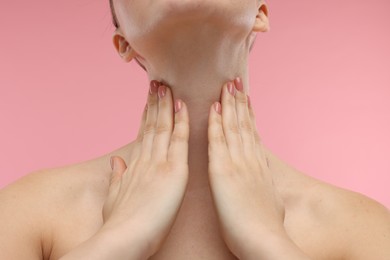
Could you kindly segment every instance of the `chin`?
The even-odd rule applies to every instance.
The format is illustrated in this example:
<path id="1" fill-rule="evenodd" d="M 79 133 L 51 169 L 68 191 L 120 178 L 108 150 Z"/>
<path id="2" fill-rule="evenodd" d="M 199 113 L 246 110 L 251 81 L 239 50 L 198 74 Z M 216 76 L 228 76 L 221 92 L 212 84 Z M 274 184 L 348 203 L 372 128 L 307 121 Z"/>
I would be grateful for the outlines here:
<path id="1" fill-rule="evenodd" d="M 257 12 L 256 0 L 243 0 L 239 1 L 235 0 L 155 0 L 150 6 L 150 10 L 154 15 L 152 24 L 157 27 L 163 23 L 179 25 L 188 22 L 190 22 L 193 26 L 205 24 L 214 24 L 224 28 L 225 30 L 229 30 L 231 28 L 240 27 L 245 30 L 243 26 L 247 29 L 251 29 L 253 25 Z"/>
<path id="2" fill-rule="evenodd" d="M 237 26 L 241 26 L 252 27 L 257 14 L 257 4 L 258 0 L 170 0 L 117 0 L 116 5 L 118 14 L 121 18 L 120 22 L 125 28 L 126 33 L 130 36 L 138 36 L 148 32 L 156 31 L 155 29 L 165 25 L 173 24 L 178 26 L 189 21 L 195 26 L 202 23 L 217 24 L 226 28 L 233 28 Z"/>
<path id="3" fill-rule="evenodd" d="M 157 0 L 153 2 L 156 6 L 159 11 L 161 11 L 172 14 L 201 14 L 205 15 L 216 14 L 224 14 L 225 17 L 229 17 L 234 18 L 234 16 L 243 14 L 243 12 L 252 10 L 256 11 L 256 0 L 243 0 L 239 1 L 235 0 Z"/>
<path id="4" fill-rule="evenodd" d="M 127 17 L 131 22 L 124 26 L 129 41 L 137 52 L 145 55 L 145 57 L 157 55 L 150 50 L 155 49 L 157 41 L 162 48 L 170 48 L 170 43 L 176 39 L 176 44 L 181 41 L 184 46 L 188 46 L 199 39 L 222 38 L 227 39 L 229 38 L 239 40 L 244 39 L 250 32 L 253 26 L 257 12 L 257 0 L 158 0 L 138 0 L 129 5 L 123 7 L 128 12 L 121 17 Z M 129 0 L 122 0 L 124 3 Z"/>

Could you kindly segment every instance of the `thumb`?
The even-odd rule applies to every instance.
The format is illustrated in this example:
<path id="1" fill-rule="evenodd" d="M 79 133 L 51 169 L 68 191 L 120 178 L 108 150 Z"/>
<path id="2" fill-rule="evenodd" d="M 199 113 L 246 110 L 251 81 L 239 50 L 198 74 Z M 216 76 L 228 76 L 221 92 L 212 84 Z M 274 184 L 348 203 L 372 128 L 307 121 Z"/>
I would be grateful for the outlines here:
<path id="1" fill-rule="evenodd" d="M 122 157 L 118 156 L 113 156 L 110 158 L 110 162 L 112 170 L 110 181 L 110 186 L 120 181 L 123 175 L 127 168 L 127 166 L 125 162 Z"/>

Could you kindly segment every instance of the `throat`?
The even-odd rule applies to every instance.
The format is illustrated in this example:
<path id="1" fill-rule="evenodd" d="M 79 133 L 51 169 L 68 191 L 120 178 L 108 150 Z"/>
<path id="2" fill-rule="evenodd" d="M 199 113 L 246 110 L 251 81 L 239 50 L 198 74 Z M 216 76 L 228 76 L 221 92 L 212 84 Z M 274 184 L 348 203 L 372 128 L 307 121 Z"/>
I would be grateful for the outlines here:
<path id="1" fill-rule="evenodd" d="M 223 28 L 216 22 L 205 23 L 203 19 L 183 20 L 179 23 L 172 24 L 169 20 L 161 20 L 162 24 L 158 24 L 160 29 L 148 34 L 148 41 L 144 40 L 142 46 L 136 46 L 142 56 L 149 80 L 157 80 L 171 88 L 174 100 L 181 99 L 186 105 L 189 111 L 190 127 L 189 152 L 190 182 L 188 188 L 205 186 L 208 181 L 208 120 L 210 108 L 215 102 L 220 101 L 221 92 L 223 85 L 237 77 L 241 77 L 244 87 L 244 91 L 249 92 L 248 67 L 248 59 L 250 46 L 253 40 L 242 27 L 233 28 Z M 203 20 L 203 24 L 194 24 L 199 22 Z"/>

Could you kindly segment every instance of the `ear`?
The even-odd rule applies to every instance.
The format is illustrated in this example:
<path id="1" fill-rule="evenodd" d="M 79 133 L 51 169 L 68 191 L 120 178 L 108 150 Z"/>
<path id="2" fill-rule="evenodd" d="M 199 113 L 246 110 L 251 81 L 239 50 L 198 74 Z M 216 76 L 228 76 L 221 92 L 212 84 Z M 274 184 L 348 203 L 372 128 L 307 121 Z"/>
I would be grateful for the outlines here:
<path id="1" fill-rule="evenodd" d="M 270 30 L 269 23 L 268 12 L 268 8 L 266 4 L 262 3 L 264 1 L 260 1 L 260 5 L 253 29 L 254 32 L 267 32 Z"/>
<path id="2" fill-rule="evenodd" d="M 117 51 L 120 56 L 125 62 L 129 62 L 136 56 L 136 52 L 132 49 L 130 45 L 122 34 L 119 30 L 117 30 L 114 32 L 113 39 L 113 43 Z"/>

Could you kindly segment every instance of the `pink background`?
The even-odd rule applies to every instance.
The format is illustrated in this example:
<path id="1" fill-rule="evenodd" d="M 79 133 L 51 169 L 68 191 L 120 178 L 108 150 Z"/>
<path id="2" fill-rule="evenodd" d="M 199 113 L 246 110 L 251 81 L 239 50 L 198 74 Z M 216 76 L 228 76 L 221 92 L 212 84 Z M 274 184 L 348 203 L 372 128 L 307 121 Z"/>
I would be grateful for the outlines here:
<path id="1" fill-rule="evenodd" d="M 251 97 L 256 109 L 260 132 L 266 145 L 286 162 L 309 175 L 336 185 L 365 194 L 390 207 L 390 21 L 388 0 L 326 0 L 268 1 L 272 31 L 259 36 L 251 55 Z M 116 149 L 133 140 L 139 124 L 140 112 L 144 105 L 148 83 L 146 75 L 136 63 L 128 65 L 120 60 L 111 43 L 112 28 L 107 0 L 47 1 L 12 0 L 0 2 L 0 188 L 35 170 L 61 166 L 95 158 Z"/>

